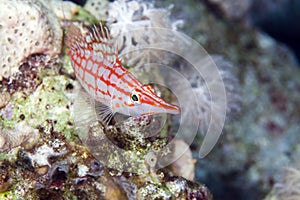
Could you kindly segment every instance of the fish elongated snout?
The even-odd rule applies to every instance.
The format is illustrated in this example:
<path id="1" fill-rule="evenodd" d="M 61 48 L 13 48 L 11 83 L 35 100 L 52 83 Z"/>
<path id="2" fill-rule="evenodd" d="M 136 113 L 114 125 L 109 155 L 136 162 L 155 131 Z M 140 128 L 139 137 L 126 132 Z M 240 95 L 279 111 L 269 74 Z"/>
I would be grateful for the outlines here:
<path id="1" fill-rule="evenodd" d="M 168 112 L 169 114 L 173 114 L 176 115 L 180 114 L 180 107 L 174 105 L 174 109 L 170 109 Z"/>
<path id="2" fill-rule="evenodd" d="M 164 113 L 173 114 L 175 115 L 180 114 L 180 107 L 177 106 L 172 104 L 165 103 L 164 105 L 160 104 L 159 106 L 141 106 L 140 113 L 141 116 L 157 114 Z"/>
<path id="3" fill-rule="evenodd" d="M 161 105 L 162 109 L 165 109 L 165 112 L 170 114 L 174 114 L 175 115 L 180 114 L 180 107 L 172 104 L 166 103 Z"/>

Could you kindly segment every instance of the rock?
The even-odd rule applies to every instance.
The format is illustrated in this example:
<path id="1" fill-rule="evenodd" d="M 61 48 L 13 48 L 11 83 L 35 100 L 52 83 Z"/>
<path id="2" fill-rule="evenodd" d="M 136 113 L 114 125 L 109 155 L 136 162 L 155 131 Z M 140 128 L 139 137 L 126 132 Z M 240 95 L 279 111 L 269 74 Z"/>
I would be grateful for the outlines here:
<path id="1" fill-rule="evenodd" d="M 4 130 L 0 131 L 0 151 L 6 151 L 18 146 L 22 146 L 26 149 L 30 149 L 31 148 L 37 143 L 40 136 L 38 130 L 33 128 L 24 122 L 19 122 L 21 123 L 16 124 L 14 129 L 10 130 Z"/>
<path id="2" fill-rule="evenodd" d="M 0 109 L 6 106 L 11 98 L 11 96 L 8 92 L 4 92 L 0 94 Z"/>
<path id="3" fill-rule="evenodd" d="M 248 12 L 252 3 L 252 0 L 207 0 L 207 3 L 215 8 L 229 19 L 234 20 L 240 20 L 245 18 L 248 14 Z"/>
<path id="4" fill-rule="evenodd" d="M 38 166 L 51 166 L 51 164 L 49 162 L 49 158 L 52 157 L 58 157 L 63 155 L 67 153 L 65 150 L 61 150 L 60 152 L 56 152 L 53 148 L 45 144 L 36 149 L 35 153 L 29 154 L 30 159 L 31 157 L 32 162 L 36 164 Z"/>
<path id="5" fill-rule="evenodd" d="M 181 177 L 177 177 L 175 176 L 173 177 L 169 177 L 165 178 L 166 180 L 159 184 L 152 183 L 148 183 L 146 184 L 138 190 L 137 195 L 137 199 L 178 199 L 195 200 L 193 199 L 202 200 L 212 200 L 212 196 L 209 190 L 203 185 L 193 182 L 187 180 Z"/>
<path id="6" fill-rule="evenodd" d="M 184 141 L 180 139 L 176 139 L 174 142 L 174 148 L 173 152 L 174 156 L 172 156 L 176 159 L 171 165 L 172 170 L 175 175 L 184 177 L 185 178 L 192 181 L 194 179 L 195 175 L 195 164 L 196 160 L 192 158 L 192 153 L 189 147 Z"/>
<path id="7" fill-rule="evenodd" d="M 51 57 L 58 55 L 60 53 L 62 45 L 62 31 L 59 21 L 53 13 L 46 8 L 43 4 L 36 0 L 23 1 L 21 0 L 14 0 L 12 1 L 0 1 L 1 12 L 0 15 L 0 33 L 2 36 L 0 40 L 1 47 L 0 56 L 0 81 L 4 78 L 8 78 L 19 71 L 19 66 L 27 60 L 31 56 L 39 54 Z"/>
<path id="8" fill-rule="evenodd" d="M 106 20 L 108 16 L 107 12 L 107 8 L 109 1 L 105 0 L 100 1 L 98 0 L 89 0 L 85 3 L 84 8 L 87 10 L 92 14 L 99 20 Z"/>
<path id="9" fill-rule="evenodd" d="M 38 0 L 40 1 L 44 4 L 43 5 L 53 12 L 56 16 L 60 18 L 60 19 L 71 20 L 78 11 L 78 7 L 80 7 L 74 3 L 70 1 L 49 0 L 48 0 Z"/>

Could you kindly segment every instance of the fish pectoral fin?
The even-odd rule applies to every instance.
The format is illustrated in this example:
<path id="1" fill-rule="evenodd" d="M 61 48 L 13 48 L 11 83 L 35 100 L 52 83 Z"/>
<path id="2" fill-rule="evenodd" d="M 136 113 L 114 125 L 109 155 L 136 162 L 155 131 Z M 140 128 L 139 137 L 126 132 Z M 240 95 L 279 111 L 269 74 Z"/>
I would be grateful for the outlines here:
<path id="1" fill-rule="evenodd" d="M 115 113 L 114 113 L 110 107 L 98 101 L 96 101 L 95 108 L 95 110 L 97 115 L 97 119 L 100 121 L 106 126 L 108 125 Z"/>
<path id="2" fill-rule="evenodd" d="M 110 107 L 106 105 L 110 105 L 111 102 L 106 99 L 97 97 L 97 99 L 85 92 L 87 97 L 86 98 L 87 103 L 92 106 L 93 106 L 93 112 L 95 113 L 96 119 L 96 120 L 101 122 L 103 125 L 108 126 L 108 125 L 112 118 L 114 114 L 114 113 Z"/>

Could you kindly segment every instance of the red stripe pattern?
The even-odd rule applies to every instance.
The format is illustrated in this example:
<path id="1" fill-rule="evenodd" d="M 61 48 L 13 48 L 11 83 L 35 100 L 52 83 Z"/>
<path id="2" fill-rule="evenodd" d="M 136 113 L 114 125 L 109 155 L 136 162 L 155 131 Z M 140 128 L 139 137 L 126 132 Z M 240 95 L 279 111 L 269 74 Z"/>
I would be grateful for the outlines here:
<path id="1" fill-rule="evenodd" d="M 167 103 L 155 95 L 153 88 L 149 86 L 143 87 L 142 83 L 138 81 L 135 77 L 122 66 L 121 62 L 118 58 L 118 51 L 114 48 L 107 29 L 101 23 L 99 27 L 94 27 L 84 35 L 78 27 L 72 24 L 67 29 L 67 42 L 68 40 L 69 53 L 74 71 L 77 78 L 85 90 L 97 100 L 109 106 L 113 112 L 119 112 L 128 114 L 124 109 L 124 107 L 132 107 L 136 104 L 127 100 L 131 98 L 132 91 L 135 90 L 142 98 L 140 103 L 151 105 L 157 107 L 162 107 L 165 109 L 179 109 L 173 105 Z"/>

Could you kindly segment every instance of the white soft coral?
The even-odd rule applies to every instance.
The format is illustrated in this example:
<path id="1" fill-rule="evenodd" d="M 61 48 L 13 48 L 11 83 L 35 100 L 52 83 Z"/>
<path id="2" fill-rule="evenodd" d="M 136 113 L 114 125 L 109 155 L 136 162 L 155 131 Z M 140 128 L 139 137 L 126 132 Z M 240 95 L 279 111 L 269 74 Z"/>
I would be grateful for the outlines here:
<path id="1" fill-rule="evenodd" d="M 161 60 L 163 61 L 168 60 L 165 54 L 161 54 L 161 52 L 144 50 L 147 45 L 159 44 L 165 40 L 170 44 L 170 38 L 162 38 L 159 32 L 154 31 L 148 27 L 165 28 L 172 28 L 174 31 L 182 21 L 176 21 L 172 22 L 170 19 L 170 9 L 154 8 L 153 4 L 149 2 L 121 0 L 118 0 L 108 5 L 108 17 L 107 21 L 112 37 L 116 40 L 116 44 L 119 49 L 122 56 L 122 61 L 128 65 L 134 66 L 137 72 L 145 70 L 145 63 L 149 63 L 157 60 Z M 138 50 L 140 53 L 130 53 Z"/>

